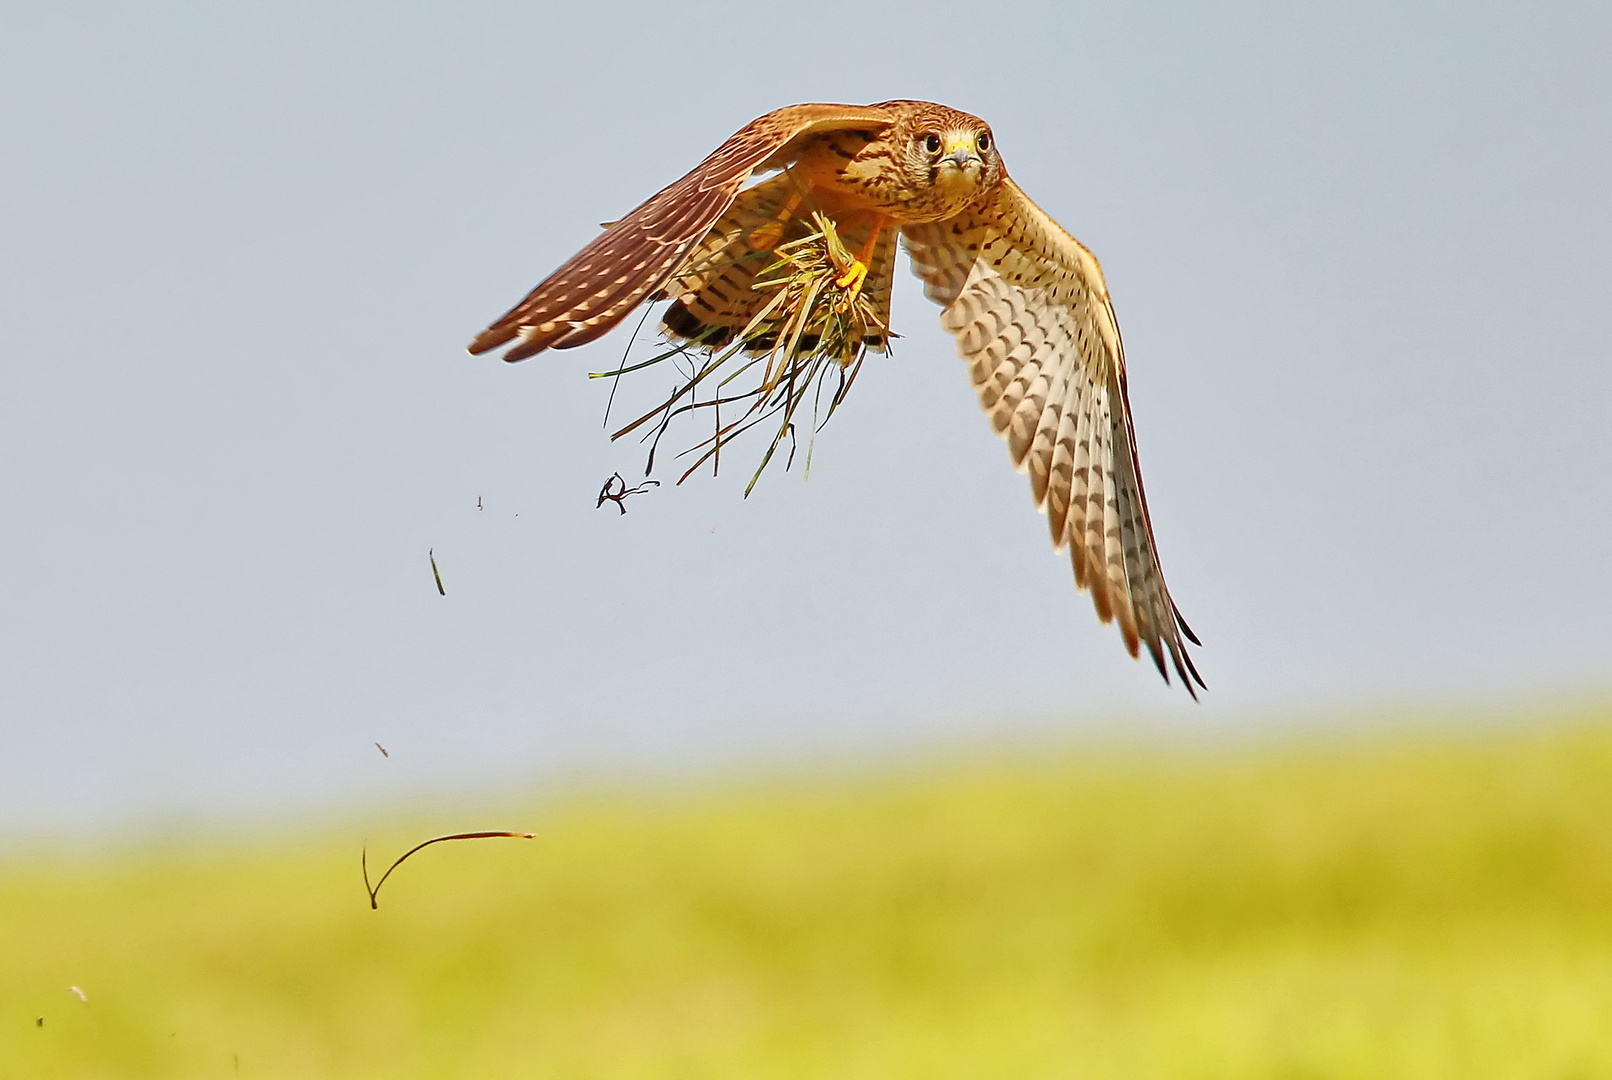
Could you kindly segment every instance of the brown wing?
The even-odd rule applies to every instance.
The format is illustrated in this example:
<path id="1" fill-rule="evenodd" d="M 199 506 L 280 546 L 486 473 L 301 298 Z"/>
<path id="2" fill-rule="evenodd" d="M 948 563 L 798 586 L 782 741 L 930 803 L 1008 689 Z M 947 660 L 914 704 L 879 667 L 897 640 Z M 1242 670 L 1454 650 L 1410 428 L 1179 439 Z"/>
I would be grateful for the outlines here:
<path id="1" fill-rule="evenodd" d="M 691 171 L 615 223 L 531 291 L 528 296 L 474 339 L 468 351 L 476 355 L 520 338 L 503 359 L 518 361 L 551 347 L 568 348 L 589 342 L 609 331 L 668 278 L 733 201 L 746 179 L 758 168 L 786 166 L 792 158 L 789 144 L 805 134 L 829 130 L 884 126 L 893 119 L 893 111 L 885 107 L 806 103 L 777 110 L 746 125 Z"/>
<path id="2" fill-rule="evenodd" d="M 945 306 L 941 325 L 953 335 L 993 428 L 1006 439 L 1014 465 L 1029 476 L 1037 506 L 1047 513 L 1055 549 L 1068 545 L 1078 586 L 1090 590 L 1101 621 L 1117 620 L 1132 657 L 1144 642 L 1166 682 L 1165 650 L 1190 694 L 1203 685 L 1182 639 L 1199 644 L 1169 596 L 1158 561 L 1135 448 L 1121 339 L 1101 270 L 1095 257 L 1027 198 L 1011 179 L 1004 178 L 996 194 L 981 206 L 949 220 L 903 229 L 906 245 L 929 298 Z"/>

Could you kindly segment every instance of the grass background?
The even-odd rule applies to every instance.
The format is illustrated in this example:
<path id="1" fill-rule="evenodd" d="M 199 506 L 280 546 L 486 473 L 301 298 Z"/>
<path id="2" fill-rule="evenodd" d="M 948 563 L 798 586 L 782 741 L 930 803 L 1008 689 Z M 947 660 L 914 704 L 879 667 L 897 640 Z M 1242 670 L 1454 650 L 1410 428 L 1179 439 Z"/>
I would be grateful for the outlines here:
<path id="1" fill-rule="evenodd" d="M 0 864 L 0 1080 L 95 1077 L 831 1078 L 1552 1078 L 1612 1077 L 1612 709 L 1542 723 L 1416 730 L 1215 749 L 1066 747 L 1056 752 L 955 759 L 880 773 L 775 778 L 679 792 L 581 797 L 444 821 L 406 814 L 247 839 L 222 837 L 85 858 L 13 854 Z M 436 845 L 402 867 L 369 911 L 356 865 L 363 838 L 381 865 L 423 837 L 460 828 L 537 828 L 540 838 Z"/>

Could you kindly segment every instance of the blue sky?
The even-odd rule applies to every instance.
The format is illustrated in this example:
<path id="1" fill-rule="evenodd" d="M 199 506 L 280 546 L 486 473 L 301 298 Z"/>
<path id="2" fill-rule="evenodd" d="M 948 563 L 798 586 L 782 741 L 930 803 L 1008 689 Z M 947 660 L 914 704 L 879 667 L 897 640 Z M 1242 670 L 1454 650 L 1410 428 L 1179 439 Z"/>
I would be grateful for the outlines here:
<path id="1" fill-rule="evenodd" d="M 0 837 L 78 833 L 112 824 L 314 808 L 358 796 L 475 789 L 573 770 L 680 769 L 720 760 L 863 752 L 1026 727 L 1069 732 L 1122 717 L 1209 730 L 1380 703 L 1599 694 L 1611 687 L 1612 373 L 1609 17 L 1594 5 L 819 5 L 836 30 L 813 35 L 780 5 L 284 4 L 60 5 L 0 15 L 0 365 L 0 561 Z M 791 102 L 935 99 L 987 118 L 1020 186 L 1102 258 L 1126 340 L 1141 459 L 1167 578 L 1205 646 L 1196 656 L 1211 689 L 1201 706 L 1127 658 L 1113 629 L 1098 625 L 974 401 L 961 362 L 903 263 L 897 275 L 895 356 L 874 359 L 816 448 L 811 479 L 773 474 L 745 501 L 742 469 L 632 499 L 626 516 L 593 505 L 605 476 L 642 474 L 641 450 L 604 437 L 605 385 L 585 375 L 618 363 L 630 332 L 514 366 L 463 354 L 467 340 L 609 221 L 682 173 L 751 117 Z M 426 551 L 434 548 L 449 595 L 436 595 Z M 658 381 L 622 389 L 647 408 Z"/>

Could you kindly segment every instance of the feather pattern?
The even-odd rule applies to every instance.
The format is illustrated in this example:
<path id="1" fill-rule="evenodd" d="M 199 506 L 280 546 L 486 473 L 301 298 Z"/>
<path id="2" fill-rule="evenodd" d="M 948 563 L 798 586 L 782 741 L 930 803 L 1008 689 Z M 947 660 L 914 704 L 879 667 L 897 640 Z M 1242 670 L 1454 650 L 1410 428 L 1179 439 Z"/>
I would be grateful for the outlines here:
<path id="1" fill-rule="evenodd" d="M 1171 600 L 1160 568 L 1136 455 L 1118 327 L 1098 261 L 1005 177 L 992 196 L 951 219 L 903 227 L 904 242 L 928 297 L 943 306 L 941 326 L 953 335 L 992 428 L 1006 440 L 1012 464 L 1028 476 L 1036 506 L 1047 513 L 1054 549 L 1068 548 L 1077 586 L 1090 591 L 1099 619 L 1117 622 L 1127 649 L 1135 657 L 1144 643 L 1161 674 L 1169 681 L 1164 655 L 1191 694 L 1204 685 L 1183 642 L 1198 643 Z"/>
<path id="2" fill-rule="evenodd" d="M 550 348 L 565 348 L 587 343 L 609 331 L 668 279 L 733 202 L 745 181 L 759 168 L 787 166 L 792 143 L 815 132 L 890 124 L 893 110 L 883 106 L 801 105 L 778 110 L 749 123 L 691 171 L 613 224 L 536 287 L 523 300 L 474 339 L 468 350 L 475 355 L 517 341 L 503 358 L 514 362 Z"/>
<path id="3" fill-rule="evenodd" d="M 1204 685 L 1185 647 L 1198 642 L 1169 595 L 1159 563 L 1136 453 L 1119 331 L 1100 267 L 1091 253 L 1030 201 L 1004 172 L 988 128 L 976 117 L 928 102 L 894 101 L 868 106 L 813 104 L 780 109 L 748 124 L 690 171 L 605 230 L 472 341 L 472 354 L 507 346 L 506 361 L 584 344 L 608 332 L 646 299 L 670 297 L 663 330 L 714 348 L 751 323 L 767 301 L 754 287 L 782 244 L 808 235 L 803 218 L 816 209 L 829 216 L 865 278 L 859 284 L 886 330 L 897 227 L 928 297 L 942 307 L 941 325 L 954 336 L 990 425 L 1005 440 L 1013 466 L 1027 475 L 1035 505 L 1046 513 L 1054 550 L 1067 548 L 1077 587 L 1089 591 L 1100 620 L 1115 621 L 1133 658 L 1143 645 L 1167 682 L 1172 668 L 1191 694 Z M 784 173 L 746 188 L 752 175 L 772 168 Z M 868 336 L 863 344 L 879 350 L 885 338 Z M 767 348 L 764 326 L 750 344 Z"/>

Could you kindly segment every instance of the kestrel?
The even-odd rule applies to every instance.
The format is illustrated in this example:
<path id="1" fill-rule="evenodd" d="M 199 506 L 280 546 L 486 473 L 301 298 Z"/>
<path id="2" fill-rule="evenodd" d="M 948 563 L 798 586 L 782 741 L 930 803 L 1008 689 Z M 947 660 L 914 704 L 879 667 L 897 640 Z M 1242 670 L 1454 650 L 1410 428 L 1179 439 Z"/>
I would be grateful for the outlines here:
<path id="1" fill-rule="evenodd" d="M 804 104 L 779 109 L 746 125 L 688 173 L 605 230 L 470 343 L 474 355 L 511 343 L 505 361 L 591 342 L 613 328 L 644 300 L 671 299 L 661 331 L 709 349 L 723 346 L 751 322 L 763 300 L 752 287 L 781 245 L 804 234 L 808 213 L 825 214 L 856 259 L 838 283 L 869 300 L 886 328 L 898 233 L 929 298 L 942 306 L 941 327 L 953 334 L 981 404 L 1049 522 L 1055 551 L 1068 547 L 1078 588 L 1090 591 L 1101 622 L 1116 621 L 1133 658 L 1143 643 L 1167 683 L 1165 652 L 1190 694 L 1203 684 L 1182 639 L 1199 644 L 1169 595 L 1160 567 L 1137 460 L 1120 332 L 1097 258 L 1029 199 L 1005 172 L 988 124 L 969 114 L 925 101 L 891 101 L 873 105 Z M 876 332 L 865 343 L 882 352 L 888 343 Z M 753 174 L 778 174 L 745 188 Z"/>

